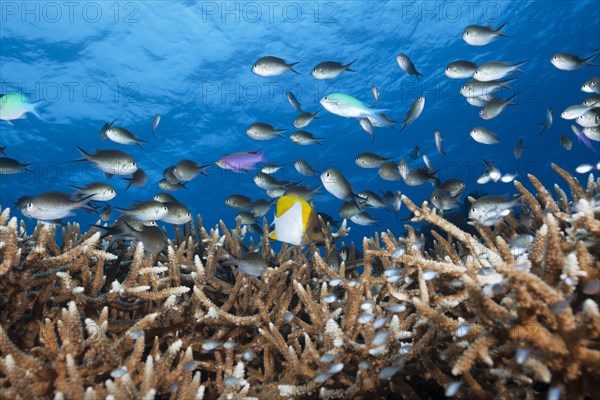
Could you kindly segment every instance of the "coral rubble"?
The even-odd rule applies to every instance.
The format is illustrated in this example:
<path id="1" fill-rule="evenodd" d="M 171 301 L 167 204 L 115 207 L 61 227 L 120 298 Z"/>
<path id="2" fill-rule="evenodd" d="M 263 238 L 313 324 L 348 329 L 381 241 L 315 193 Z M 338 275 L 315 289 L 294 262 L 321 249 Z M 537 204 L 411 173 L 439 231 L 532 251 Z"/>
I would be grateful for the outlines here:
<path id="1" fill-rule="evenodd" d="M 101 237 L 97 230 L 82 233 L 76 223 L 59 230 L 39 224 L 31 235 L 6 208 L 0 218 L 0 398 L 100 399 L 110 395 L 115 399 L 284 398 L 363 398 L 370 396 L 413 398 L 534 398 L 558 393 L 567 398 L 593 398 L 600 389 L 600 182 L 591 176 L 585 189 L 565 170 L 552 166 L 569 186 L 572 200 L 555 184 L 556 199 L 534 176 L 528 176 L 536 195 L 515 181 L 525 210 L 534 217 L 528 229 L 513 213 L 492 227 L 476 226 L 477 235 L 462 231 L 425 203 L 419 207 L 404 196 L 402 200 L 414 214 L 413 221 L 425 221 L 438 229 L 431 231 L 433 246 L 427 247 L 411 225 L 407 225 L 408 236 L 397 238 L 389 231 L 364 240 L 360 251 L 351 245 L 344 260 L 330 256 L 336 252 L 334 241 L 345 233 L 344 226 L 336 236 L 325 226 L 328 239 L 322 248 L 284 245 L 276 254 L 266 234 L 255 244 L 240 225 L 229 231 L 224 224 L 206 231 L 200 219 L 176 229 L 166 251 L 148 256 L 141 245 Z M 259 278 L 219 265 L 230 254 L 239 254 L 260 249 L 269 269 Z M 529 232 L 534 238 L 527 250 L 511 246 L 517 236 Z"/>

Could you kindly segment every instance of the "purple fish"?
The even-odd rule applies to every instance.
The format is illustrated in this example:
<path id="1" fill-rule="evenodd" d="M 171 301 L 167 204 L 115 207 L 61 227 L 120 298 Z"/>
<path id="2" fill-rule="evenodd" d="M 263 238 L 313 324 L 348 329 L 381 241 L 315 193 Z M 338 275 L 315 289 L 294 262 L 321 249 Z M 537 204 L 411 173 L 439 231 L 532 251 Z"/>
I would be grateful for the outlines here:
<path id="1" fill-rule="evenodd" d="M 254 166 L 258 163 L 267 161 L 264 155 L 264 150 L 261 149 L 256 151 L 232 153 L 224 156 L 219 160 L 214 163 L 221 168 L 238 172 L 244 172 L 254 168 Z"/>
<path id="2" fill-rule="evenodd" d="M 571 125 L 572 130 L 577 137 L 579 141 L 583 143 L 588 148 L 596 153 L 598 153 L 598 152 L 594 147 L 589 138 L 584 134 L 583 130 L 584 129 L 579 126 L 573 125 Z"/>

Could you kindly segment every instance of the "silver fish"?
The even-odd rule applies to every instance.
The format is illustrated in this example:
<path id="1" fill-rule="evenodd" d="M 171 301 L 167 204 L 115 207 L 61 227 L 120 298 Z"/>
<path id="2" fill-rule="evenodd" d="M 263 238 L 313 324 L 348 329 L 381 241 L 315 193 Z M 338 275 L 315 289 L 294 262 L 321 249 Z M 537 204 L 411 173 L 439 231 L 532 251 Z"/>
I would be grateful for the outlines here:
<path id="1" fill-rule="evenodd" d="M 561 70 L 569 71 L 578 69 L 586 65 L 589 66 L 595 66 L 597 65 L 589 62 L 594 56 L 593 55 L 582 60 L 579 56 L 567 53 L 562 52 L 558 52 L 553 55 L 550 61 L 555 67 Z"/>
<path id="2" fill-rule="evenodd" d="M 594 77 L 589 79 L 584 82 L 581 88 L 581 91 L 588 93 L 595 93 L 600 94 L 600 77 Z"/>
<path id="3" fill-rule="evenodd" d="M 237 265 L 239 270 L 243 274 L 258 277 L 262 275 L 266 272 L 267 268 L 267 264 L 264 258 L 261 254 L 255 252 L 251 252 L 242 255 L 238 257 L 233 256 L 232 254 L 228 253 L 230 259 L 227 260 L 220 263 L 221 266 L 228 266 Z"/>
<path id="4" fill-rule="evenodd" d="M 286 94 L 288 100 L 291 105 L 298 113 L 302 113 L 303 112 L 301 106 L 301 105 L 294 95 L 293 93 L 288 91 Z"/>
<path id="5" fill-rule="evenodd" d="M 366 200 L 366 206 L 373 208 L 387 208 L 386 204 L 385 203 L 382 198 L 372 191 L 366 190 L 359 193 L 358 192 L 358 196 Z"/>
<path id="6" fill-rule="evenodd" d="M 153 119 L 152 124 L 152 131 L 153 135 L 157 140 L 156 135 L 156 130 L 159 124 L 161 119 L 161 115 L 160 114 L 156 114 Z"/>
<path id="7" fill-rule="evenodd" d="M 375 135 L 374 129 L 372 124 L 368 118 L 359 118 L 359 123 L 362 129 L 372 137 L 372 144 L 374 141 L 374 133 Z"/>
<path id="8" fill-rule="evenodd" d="M 318 114 L 320 110 L 316 111 L 318 112 L 312 113 L 308 112 L 304 112 L 300 113 L 294 121 L 293 123 L 294 127 L 299 129 L 307 126 L 316 118 L 320 118 L 316 116 Z"/>
<path id="9" fill-rule="evenodd" d="M 600 95 L 592 95 L 594 96 L 590 96 L 583 101 L 582 104 L 582 105 L 587 106 L 591 106 L 595 105 L 600 104 Z"/>
<path id="10" fill-rule="evenodd" d="M 175 166 L 168 166 L 163 172 L 163 176 L 166 181 L 171 184 L 176 184 L 180 182 L 180 178 L 179 180 L 174 174 L 174 172 Z"/>
<path id="11" fill-rule="evenodd" d="M 124 220 L 123 224 L 127 233 L 143 244 L 144 251 L 155 254 L 163 250 L 167 245 L 167 238 L 162 229 L 157 226 L 149 226 L 143 225 L 137 228 L 132 226 L 129 222 Z"/>
<path id="12" fill-rule="evenodd" d="M 355 160 L 356 165 L 362 168 L 378 168 L 385 162 L 390 160 L 390 158 L 385 157 L 372 153 L 368 152 L 364 152 L 358 156 Z"/>
<path id="13" fill-rule="evenodd" d="M 256 200 L 252 206 L 250 211 L 255 217 L 260 218 L 266 215 L 272 206 L 273 204 L 273 200 L 269 201 L 270 200 L 258 199 L 260 200 Z"/>
<path id="14" fill-rule="evenodd" d="M 277 57 L 271 56 L 266 56 L 258 59 L 254 64 L 252 68 L 252 72 L 259 76 L 266 77 L 272 77 L 282 75 L 289 71 L 299 74 L 293 67 L 299 62 L 288 64 L 282 59 Z"/>
<path id="15" fill-rule="evenodd" d="M 331 168 L 324 171 L 320 176 L 323 185 L 326 190 L 335 197 L 342 200 L 348 200 L 353 199 L 357 197 L 353 192 L 351 185 L 345 177 L 341 172 L 334 168 Z"/>
<path id="16" fill-rule="evenodd" d="M 192 215 L 188 207 L 183 204 L 176 201 L 168 201 L 163 203 L 167 208 L 167 214 L 161 218 L 162 221 L 173 224 L 184 224 L 192 220 Z"/>
<path id="17" fill-rule="evenodd" d="M 364 211 L 363 211 L 349 218 L 352 222 L 362 226 L 374 225 L 379 226 L 376 219 L 371 216 L 371 215 Z"/>
<path id="18" fill-rule="evenodd" d="M 100 212 L 100 219 L 105 222 L 109 220 L 112 214 L 112 210 L 111 206 L 107 203 L 105 203 L 105 205 Z"/>
<path id="19" fill-rule="evenodd" d="M 357 60 L 355 60 L 347 64 L 343 64 L 339 62 L 334 61 L 330 61 L 322 62 L 318 64 L 312 69 L 311 73 L 314 78 L 321 80 L 328 79 L 332 79 L 337 77 L 345 71 L 356 72 L 349 67 Z"/>
<path id="20" fill-rule="evenodd" d="M 472 62 L 463 60 L 459 60 L 450 63 L 446 68 L 444 72 L 446 76 L 452 79 L 460 79 L 471 78 L 477 68 L 476 64 Z"/>
<path id="21" fill-rule="evenodd" d="M 105 124 L 100 132 L 100 136 L 102 140 L 106 140 L 107 138 L 116 143 L 127 145 L 131 144 L 135 144 L 142 148 L 141 143 L 145 143 L 146 141 L 136 138 L 134 134 L 124 128 L 113 125 L 116 120 L 114 120 L 109 124 Z"/>
<path id="22" fill-rule="evenodd" d="M 401 180 L 402 178 L 398 170 L 398 164 L 394 163 L 395 162 L 385 161 L 381 166 L 378 171 L 378 175 L 383 179 L 389 181 L 394 181 Z"/>
<path id="23" fill-rule="evenodd" d="M 425 102 L 425 96 L 418 96 L 413 102 L 403 122 L 403 125 L 400 131 L 404 130 L 406 127 L 408 125 L 415 121 L 421 114 L 424 108 Z"/>
<path id="24" fill-rule="evenodd" d="M 459 197 L 464 191 L 466 187 L 465 183 L 458 179 L 451 178 L 438 185 L 438 188 L 447 192 L 450 196 L 455 197 Z"/>
<path id="25" fill-rule="evenodd" d="M 138 187 L 142 187 L 147 184 L 148 179 L 147 175 L 144 170 L 140 168 L 133 174 L 131 178 L 121 178 L 128 183 L 125 189 L 126 190 L 132 185 L 134 185 Z"/>
<path id="26" fill-rule="evenodd" d="M 340 217 L 344 218 L 345 219 L 349 219 L 359 214 L 362 210 L 355 202 L 351 201 L 345 201 L 340 208 L 340 212 L 339 213 Z"/>
<path id="27" fill-rule="evenodd" d="M 281 196 L 288 196 L 297 197 L 305 200 L 310 201 L 314 195 L 323 193 L 319 191 L 320 185 L 315 186 L 314 188 L 310 188 L 306 186 L 295 185 L 285 189 Z"/>
<path id="28" fill-rule="evenodd" d="M 403 178 L 405 184 L 409 186 L 418 186 L 429 182 L 434 186 L 438 184 L 439 180 L 435 176 L 436 171 L 430 171 L 425 169 L 419 168 L 410 169 L 405 179 Z"/>
<path id="29" fill-rule="evenodd" d="M 241 221 L 239 222 L 243 225 L 250 225 L 255 223 L 258 222 L 258 218 L 256 216 L 249 212 L 245 211 L 242 211 L 236 215 L 235 219 Z"/>
<path id="30" fill-rule="evenodd" d="M 463 40 L 470 45 L 475 46 L 481 46 L 486 45 L 490 43 L 500 36 L 509 37 L 508 35 L 501 33 L 501 31 L 507 23 L 504 23 L 499 27 L 495 30 L 490 26 L 470 25 L 465 28 L 462 34 Z"/>
<path id="31" fill-rule="evenodd" d="M 572 143 L 570 139 L 566 136 L 565 135 L 561 135 L 559 139 L 561 147 L 562 147 L 566 150 L 570 151 L 572 148 Z"/>
<path id="32" fill-rule="evenodd" d="M 160 189 L 167 191 L 176 191 L 182 189 L 187 189 L 187 188 L 184 183 L 177 183 L 173 184 L 168 182 L 166 179 L 163 179 L 159 181 L 158 186 Z"/>
<path id="33" fill-rule="evenodd" d="M 518 161 L 522 155 L 523 149 L 527 148 L 526 147 L 525 144 L 524 139 L 520 138 L 517 142 L 513 151 L 514 156 Z"/>
<path id="34" fill-rule="evenodd" d="M 253 179 L 256 185 L 260 188 L 266 190 L 271 190 L 276 188 L 280 188 L 292 186 L 292 182 L 283 181 L 275 178 L 267 174 L 260 172 Z"/>
<path id="35" fill-rule="evenodd" d="M 495 98 L 493 94 L 492 95 L 491 93 L 484 96 L 469 97 L 465 97 L 465 100 L 471 105 L 477 107 L 481 107 L 485 106 L 488 102 Z"/>
<path id="36" fill-rule="evenodd" d="M 163 192 L 156 195 L 155 195 L 153 199 L 162 203 L 165 203 L 170 201 L 173 202 L 178 202 L 178 200 L 173 196 L 168 193 L 165 193 Z"/>
<path id="37" fill-rule="evenodd" d="M 443 156 L 441 157 L 445 157 L 447 156 L 443 149 L 443 141 L 442 136 L 440 130 L 436 130 L 434 133 L 435 142 L 437 151 Z"/>
<path id="38" fill-rule="evenodd" d="M 302 131 L 297 131 L 293 133 L 290 137 L 290 140 L 296 144 L 301 145 L 309 145 L 313 143 L 317 143 L 317 144 L 321 145 L 320 140 L 323 140 L 323 138 L 316 137 L 311 133 L 306 131 L 300 130 Z"/>
<path id="39" fill-rule="evenodd" d="M 166 203 L 162 203 L 155 200 L 146 201 L 134 204 L 130 209 L 114 208 L 124 213 L 122 214 L 143 221 L 148 221 L 159 220 L 165 217 L 168 213 L 168 209 Z"/>
<path id="40" fill-rule="evenodd" d="M 498 81 L 482 82 L 475 80 L 469 81 L 463 85 L 460 89 L 460 93 L 465 97 L 478 97 L 490 95 L 501 88 L 512 90 L 512 89 L 506 85 L 516 79 L 513 78 L 502 81 Z"/>
<path id="41" fill-rule="evenodd" d="M 581 115 L 574 121 L 578 124 L 583 127 L 595 127 L 600 125 L 600 107 L 595 107 L 597 108 L 592 108 Z"/>
<path id="42" fill-rule="evenodd" d="M 205 170 L 210 164 L 206 164 L 201 166 L 195 162 L 190 160 L 184 160 L 179 161 L 174 167 L 173 174 L 178 180 L 183 181 L 189 181 L 194 179 L 200 174 L 207 176 Z"/>
<path id="43" fill-rule="evenodd" d="M 561 114 L 561 118 L 568 120 L 572 120 L 577 118 L 584 114 L 592 108 L 592 105 L 576 104 L 578 105 L 573 105 L 566 108 Z"/>
<path id="44" fill-rule="evenodd" d="M 528 61 L 522 61 L 515 64 L 510 64 L 502 62 L 489 62 L 479 65 L 473 75 L 473 78 L 481 82 L 486 82 L 493 81 L 501 79 L 507 75 L 512 72 L 523 72 L 519 67 Z"/>
<path id="45" fill-rule="evenodd" d="M 16 160 L 11 158 L 5 157 L 0 157 L 0 174 L 15 174 L 21 171 L 25 171 L 32 172 L 32 170 L 28 168 L 32 163 L 22 164 Z"/>
<path id="46" fill-rule="evenodd" d="M 507 200 L 507 195 L 501 196 L 483 196 L 477 199 L 471 206 L 469 212 L 469 216 L 473 221 L 485 226 L 492 226 L 497 222 L 501 220 L 511 212 L 511 208 L 517 206 L 519 202 L 519 197 L 513 199 Z"/>
<path id="47" fill-rule="evenodd" d="M 300 159 L 294 163 L 295 170 L 302 175 L 307 176 L 313 176 L 317 173 L 316 172 L 310 165 L 306 160 Z"/>
<path id="48" fill-rule="evenodd" d="M 233 194 L 225 199 L 225 205 L 233 209 L 237 210 L 241 210 L 250 209 L 252 206 L 252 200 L 248 197 L 244 195 L 238 194 Z"/>
<path id="49" fill-rule="evenodd" d="M 495 133 L 485 128 L 481 127 L 476 127 L 471 130 L 470 135 L 476 142 L 489 145 L 494 144 L 500 143 L 500 139 L 496 135 Z"/>
<path id="50" fill-rule="evenodd" d="M 86 152 L 77 145 L 77 149 L 83 154 L 84 159 L 75 160 L 79 162 L 84 161 L 89 161 L 95 164 L 95 166 L 106 174 L 109 178 L 115 175 L 131 175 L 139 168 L 133 158 L 127 153 L 117 150 L 96 150 L 95 154 L 91 154 Z"/>
<path id="51" fill-rule="evenodd" d="M 412 61 L 406 54 L 400 53 L 396 56 L 396 60 L 398 64 L 402 70 L 410 75 L 415 75 L 417 79 L 418 80 L 419 80 L 419 76 L 423 76 L 424 75 L 417 71 Z"/>
<path id="52" fill-rule="evenodd" d="M 549 106 L 546 111 L 546 118 L 543 124 L 538 124 L 542 126 L 540 133 L 541 134 L 546 130 L 551 128 L 553 123 L 553 109 Z"/>
<path id="53" fill-rule="evenodd" d="M 279 133 L 287 130 L 285 129 L 279 130 L 274 128 L 272 125 L 260 122 L 258 122 L 251 125 L 247 128 L 246 133 L 250 138 L 257 140 L 268 140 L 278 137 L 284 138 L 285 137 Z"/>
<path id="54" fill-rule="evenodd" d="M 73 185 L 68 185 L 73 189 L 77 190 L 77 194 L 78 198 L 85 197 L 95 201 L 108 201 L 114 198 L 117 194 L 113 186 L 109 184 L 101 182 L 93 182 L 95 183 L 86 184 L 82 187 L 78 187 Z"/>
<path id="55" fill-rule="evenodd" d="M 90 208 L 84 204 L 88 201 L 90 196 L 75 200 L 68 194 L 60 192 L 45 192 L 31 199 L 21 210 L 23 215 L 40 220 L 45 220 L 49 221 L 54 220 L 58 220 L 64 217 L 75 215 L 72 211 L 78 208 Z"/>
<path id="56" fill-rule="evenodd" d="M 583 134 L 589 139 L 593 141 L 600 141 L 600 126 L 597 126 L 593 127 L 585 127 L 583 130 Z"/>
<path id="57" fill-rule="evenodd" d="M 24 208 L 28 203 L 30 203 L 33 198 L 34 197 L 30 196 L 24 195 L 26 196 L 21 196 L 14 204 L 15 208 L 19 209 L 20 210 Z"/>
<path id="58" fill-rule="evenodd" d="M 452 196 L 447 192 L 438 187 L 433 190 L 429 200 L 434 206 L 440 210 L 450 210 L 458 207 L 458 198 Z"/>
<path id="59" fill-rule="evenodd" d="M 374 84 L 373 83 L 371 89 L 372 95 L 373 97 L 377 104 L 378 103 L 379 105 L 380 101 L 380 93 L 376 85 Z"/>
<path id="60" fill-rule="evenodd" d="M 487 120 L 492 119 L 496 117 L 502 113 L 507 106 L 517 104 L 512 102 L 513 99 L 519 95 L 516 94 L 505 100 L 500 98 L 493 99 L 486 103 L 479 112 L 479 116 L 483 119 Z"/>

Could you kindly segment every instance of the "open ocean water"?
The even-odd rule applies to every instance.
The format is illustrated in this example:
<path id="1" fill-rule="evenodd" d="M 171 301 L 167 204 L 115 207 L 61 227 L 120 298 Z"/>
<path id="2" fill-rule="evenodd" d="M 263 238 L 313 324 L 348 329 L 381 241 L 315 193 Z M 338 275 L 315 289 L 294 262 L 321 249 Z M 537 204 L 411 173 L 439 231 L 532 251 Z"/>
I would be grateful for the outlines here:
<path id="1" fill-rule="evenodd" d="M 578 165 L 598 163 L 599 141 L 588 148 L 571 132 L 574 122 L 561 118 L 562 111 L 594 94 L 580 90 L 585 80 L 600 76 L 599 66 L 583 66 L 573 71 L 558 70 L 550 61 L 556 52 L 571 53 L 599 65 L 600 31 L 600 3 L 593 1 L 386 1 L 227 2 L 157 1 L 1 1 L 0 6 L 0 94 L 19 92 L 31 103 L 44 101 L 37 109 L 43 120 L 28 112 L 26 118 L 0 122 L 0 146 L 6 146 L 6 157 L 30 164 L 31 171 L 0 175 L 0 205 L 7 208 L 23 195 L 35 196 L 46 191 L 74 192 L 70 186 L 102 181 L 114 186 L 118 195 L 109 202 L 113 208 L 112 221 L 120 214 L 114 207 L 128 208 L 133 202 L 148 200 L 161 191 L 157 186 L 166 168 L 185 158 L 210 166 L 203 175 L 187 183 L 187 189 L 170 192 L 209 227 L 221 220 L 233 228 L 237 211 L 225 206 L 224 199 L 233 194 L 243 194 L 255 200 L 269 198 L 252 180 L 263 164 L 245 174 L 222 170 L 213 163 L 226 154 L 263 149 L 268 162 L 285 166 L 273 176 L 312 187 L 322 184 L 317 173 L 314 177 L 301 176 L 294 168 L 294 161 L 304 159 L 318 172 L 334 167 L 345 175 L 356 193 L 364 190 L 401 192 L 418 204 L 430 197 L 433 185 L 409 186 L 402 181 L 385 181 L 378 176 L 377 169 L 365 169 L 355 165 L 355 157 L 368 150 L 396 161 L 407 160 L 416 145 L 429 159 L 441 182 L 454 177 L 466 183 L 465 194 L 478 191 L 488 194 L 515 194 L 513 182 L 476 183 L 485 170 L 482 159 L 493 162 L 503 174 L 514 174 L 531 189 L 526 176 L 534 173 L 548 189 L 556 182 L 566 187 L 549 166 L 553 162 L 573 173 Z M 486 121 L 479 116 L 480 107 L 471 106 L 459 92 L 468 79 L 450 79 L 443 73 L 448 64 L 457 60 L 469 60 L 479 65 L 490 61 L 527 62 L 504 79 L 517 78 L 494 95 L 503 98 L 519 94 L 499 116 Z M 344 118 L 324 110 L 318 100 L 333 92 L 346 93 L 370 105 L 385 109 L 391 119 L 402 122 L 415 98 L 425 96 L 423 112 L 400 133 L 401 126 L 376 128 L 373 141 L 354 118 Z M 149 177 L 146 186 L 126 189 L 126 183 L 118 175 L 109 179 L 91 164 L 72 162 L 81 157 L 76 145 L 91 153 L 95 149 L 116 149 L 129 153 Z M 403 206 L 397 216 L 384 209 L 366 209 L 380 225 L 361 226 L 352 222 L 348 242 L 389 229 L 398 237 L 410 212 Z M 305 111 L 320 113 L 305 129 L 323 140 L 321 144 L 300 146 L 289 140 L 297 114 L 286 98 L 287 91 L 293 92 Z M 506 35 L 484 46 L 471 46 L 462 39 L 463 29 L 472 24 L 494 27 Z M 273 77 L 257 76 L 250 68 L 262 56 L 278 56 L 298 70 Z M 105 123 L 113 121 L 146 142 L 141 147 L 102 140 L 99 133 Z M 354 62 L 350 68 L 335 79 L 317 80 L 310 71 L 322 61 Z M 322 188 L 314 198 L 314 208 L 339 220 L 341 201 Z M 246 128 L 257 121 L 288 130 L 270 141 L 257 141 L 246 135 Z M 501 143 L 490 145 L 475 142 L 468 133 L 478 125 L 496 133 Z M 395 57 L 406 53 L 422 76 L 418 79 L 402 70 Z M 77 209 L 76 215 L 63 219 L 89 225 L 99 217 Z M 437 152 L 433 133 L 440 129 L 447 158 Z M 553 109 L 553 125 L 539 134 L 549 106 Z M 520 159 L 515 159 L 512 151 L 521 137 L 526 146 Z M 156 113 L 162 116 L 154 138 L 150 127 Z M 560 146 L 561 134 L 571 139 L 571 151 Z M 408 163 L 411 168 L 423 167 L 422 157 Z M 379 105 L 370 90 L 375 83 L 380 93 Z M 265 217 L 272 222 L 274 207 Z"/>

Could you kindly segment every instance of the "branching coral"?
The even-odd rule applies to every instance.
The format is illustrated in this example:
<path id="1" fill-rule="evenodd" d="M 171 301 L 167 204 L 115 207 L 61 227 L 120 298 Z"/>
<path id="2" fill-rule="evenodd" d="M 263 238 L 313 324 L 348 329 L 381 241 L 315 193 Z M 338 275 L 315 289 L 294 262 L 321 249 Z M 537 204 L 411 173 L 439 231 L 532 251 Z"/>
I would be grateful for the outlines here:
<path id="1" fill-rule="evenodd" d="M 534 195 L 519 182 L 514 183 L 534 221 L 534 240 L 528 252 L 516 254 L 510 243 L 526 229 L 511 214 L 493 227 L 477 227 L 477 235 L 463 231 L 424 203 L 420 208 L 404 196 L 402 200 L 414 215 L 413 221 L 425 221 L 438 230 L 432 231 L 433 245 L 428 249 L 412 226 L 407 226 L 408 236 L 398 239 L 389 231 L 364 240 L 361 251 L 350 245 L 345 260 L 338 263 L 335 242 L 347 232 L 345 226 L 335 235 L 327 225 L 324 229 L 327 239 L 321 248 L 311 244 L 307 249 L 284 245 L 276 255 L 266 234 L 255 244 L 240 224 L 230 231 L 223 223 L 206 231 L 200 218 L 176 230 L 165 252 L 146 257 L 142 245 L 101 238 L 97 232 L 81 233 L 77 223 L 64 227 L 59 245 L 56 228 L 38 225 L 30 236 L 7 208 L 0 216 L 0 398 L 113 399 L 284 398 L 363 398 L 371 395 L 434 398 L 445 395 L 463 398 L 529 398 L 556 389 L 570 398 L 593 397 L 600 388 L 600 227 L 599 182 L 590 179 L 585 189 L 565 170 L 552 166 L 570 187 L 574 202 L 556 185 L 556 200 L 533 175 L 528 178 L 538 194 Z M 246 275 L 218 263 L 228 255 L 260 250 L 269 268 L 260 278 Z"/>

